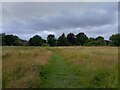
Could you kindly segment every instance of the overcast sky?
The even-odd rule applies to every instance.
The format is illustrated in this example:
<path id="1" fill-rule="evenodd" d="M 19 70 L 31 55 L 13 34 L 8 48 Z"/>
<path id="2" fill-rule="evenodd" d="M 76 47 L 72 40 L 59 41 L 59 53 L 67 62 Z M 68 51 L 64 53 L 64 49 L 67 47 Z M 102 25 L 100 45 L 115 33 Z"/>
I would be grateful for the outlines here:
<path id="1" fill-rule="evenodd" d="M 46 38 L 48 34 L 53 34 L 57 37 L 61 35 L 63 33 L 67 34 L 71 32 L 72 33 L 77 34 L 81 32 L 83 32 L 89 37 L 91 37 L 104 36 L 106 40 L 107 39 L 113 34 L 118 33 L 118 9 L 117 2 L 95 2 L 81 2 L 77 3 L 69 2 L 55 2 L 57 3 L 53 2 L 3 2 L 2 6 L 2 10 L 3 28 L 2 32 L 6 33 L 7 34 L 13 34 L 19 36 L 20 38 L 28 40 L 31 37 L 37 34 L 38 35 L 43 36 L 41 37 Z"/>

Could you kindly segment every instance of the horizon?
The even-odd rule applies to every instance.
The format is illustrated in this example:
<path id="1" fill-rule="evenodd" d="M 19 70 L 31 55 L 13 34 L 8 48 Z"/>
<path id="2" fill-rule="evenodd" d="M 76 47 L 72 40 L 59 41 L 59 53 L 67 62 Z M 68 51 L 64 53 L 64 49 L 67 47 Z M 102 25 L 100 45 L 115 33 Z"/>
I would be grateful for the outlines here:
<path id="1" fill-rule="evenodd" d="M 23 39 L 18 36 L 19 35 L 12 34 L 0 33 L 0 34 L 11 35 L 19 37 L 18 38 L 22 40 L 29 41 L 29 39 L 37 35 L 41 37 L 42 39 L 47 40 L 47 38 L 43 38 L 43 37 L 37 34 L 27 39 Z M 100 36 L 94 37 L 91 36 L 89 37 L 83 32 L 80 32 L 76 34 L 73 33 L 75 36 L 80 33 L 84 33 L 88 38 L 95 38 L 94 39 Z M 56 37 L 54 34 L 48 34 L 50 35 L 54 35 L 57 40 L 60 36 L 62 36 L 63 33 L 59 36 Z M 66 38 L 68 34 L 72 32 L 70 32 L 67 34 L 64 33 L 65 35 Z M 102 36 L 104 39 L 104 40 L 108 40 L 108 42 L 110 37 L 107 39 L 106 39 Z M 110 36 L 117 34 L 119 34 L 119 33 L 115 33 Z M 47 34 L 47 36 L 48 36 L 48 35 Z"/>

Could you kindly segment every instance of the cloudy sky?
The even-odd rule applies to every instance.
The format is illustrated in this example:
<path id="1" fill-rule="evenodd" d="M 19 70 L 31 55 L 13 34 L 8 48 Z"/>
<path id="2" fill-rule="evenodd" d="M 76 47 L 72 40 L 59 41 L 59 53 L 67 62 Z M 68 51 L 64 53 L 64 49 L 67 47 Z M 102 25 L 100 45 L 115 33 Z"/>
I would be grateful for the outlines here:
<path id="1" fill-rule="evenodd" d="M 70 2 L 3 2 L 2 5 L 2 14 L 3 28 L 2 32 L 6 33 L 7 34 L 13 34 L 19 36 L 20 38 L 28 40 L 31 37 L 37 34 L 38 35 L 43 36 L 41 37 L 46 38 L 48 34 L 53 34 L 57 37 L 61 35 L 63 33 L 67 34 L 71 32 L 71 33 L 78 34 L 79 32 L 83 32 L 89 37 L 91 37 L 104 36 L 106 40 L 107 39 L 113 34 L 118 33 L 118 3 L 116 2 Z"/>

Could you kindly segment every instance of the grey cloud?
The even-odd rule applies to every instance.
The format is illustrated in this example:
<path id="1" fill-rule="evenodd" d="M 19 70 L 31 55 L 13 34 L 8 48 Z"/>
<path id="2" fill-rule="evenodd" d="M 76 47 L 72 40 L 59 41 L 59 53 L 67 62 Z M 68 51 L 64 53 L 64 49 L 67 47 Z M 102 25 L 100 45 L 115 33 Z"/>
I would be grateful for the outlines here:
<path id="1" fill-rule="evenodd" d="M 117 22 L 117 3 L 73 3 L 41 3 L 30 2 L 28 3 L 23 2 L 25 3 L 20 2 L 22 3 L 3 3 L 3 32 L 8 33 L 12 33 L 17 34 L 17 35 L 22 37 L 23 38 L 28 38 L 29 36 L 33 36 L 34 34 L 38 34 L 44 37 L 46 37 L 47 33 L 43 32 L 45 31 L 54 33 L 57 35 L 59 35 L 64 32 L 66 33 L 71 32 L 78 33 L 82 31 L 86 32 L 89 36 L 103 35 L 107 37 L 107 39 L 109 35 L 106 34 L 108 28 L 109 30 L 109 32 L 116 33 L 117 31 L 116 25 L 115 25 Z M 103 26 L 106 26 L 109 25 L 109 27 L 115 27 L 111 29 Z M 79 30 L 75 29 L 77 28 L 82 28 Z M 104 28 L 100 28 L 103 27 L 105 27 Z"/>
<path id="2" fill-rule="evenodd" d="M 71 13 L 67 14 L 69 13 L 65 14 L 65 13 L 61 15 L 46 17 L 41 17 L 33 18 L 29 20 L 24 20 L 24 24 L 23 22 L 17 22 L 15 21 L 11 22 L 13 27 L 13 29 L 18 28 L 39 30 L 47 30 L 58 29 L 71 28 L 82 27 L 86 27 L 91 26 L 89 27 L 96 26 L 100 26 L 109 24 L 113 24 L 116 23 L 115 20 L 115 14 L 110 14 L 109 16 L 107 12 L 106 12 L 103 14 L 98 13 L 93 11 L 91 12 L 90 11 L 80 14 L 75 14 Z M 11 24 L 10 25 L 11 27 Z"/>

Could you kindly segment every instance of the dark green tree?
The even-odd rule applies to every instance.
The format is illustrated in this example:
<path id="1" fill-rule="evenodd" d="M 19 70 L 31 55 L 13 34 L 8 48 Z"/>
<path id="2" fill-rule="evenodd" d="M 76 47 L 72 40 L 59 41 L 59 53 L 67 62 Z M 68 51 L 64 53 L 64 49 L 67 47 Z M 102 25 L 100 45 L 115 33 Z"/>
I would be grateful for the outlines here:
<path id="1" fill-rule="evenodd" d="M 33 37 L 29 39 L 29 45 L 32 46 L 42 46 L 43 44 L 43 39 L 40 37 L 42 36 L 37 35 L 33 36 Z"/>
<path id="2" fill-rule="evenodd" d="M 87 40 L 88 38 L 84 33 L 80 33 L 76 35 L 76 41 L 77 45 L 82 45 L 83 46 Z"/>
<path id="3" fill-rule="evenodd" d="M 5 45 L 9 46 L 16 45 L 16 42 L 15 44 L 16 40 L 19 40 L 18 36 L 10 35 L 5 35 L 4 40 Z"/>
<path id="4" fill-rule="evenodd" d="M 102 46 L 106 45 L 106 43 L 104 39 L 104 37 L 100 36 L 98 36 L 95 40 L 95 46 Z"/>
<path id="5" fill-rule="evenodd" d="M 105 40 L 106 45 L 110 45 L 110 41 L 109 40 Z"/>
<path id="6" fill-rule="evenodd" d="M 25 41 L 20 39 L 16 39 L 13 44 L 15 46 L 23 46 L 27 45 L 27 41 L 26 43 Z"/>
<path id="7" fill-rule="evenodd" d="M 110 36 L 109 40 L 110 40 L 112 46 L 120 46 L 120 34 L 112 34 L 114 35 Z"/>
<path id="8" fill-rule="evenodd" d="M 5 33 L 1 33 L 0 36 L 0 45 L 3 46 L 5 45 Z"/>
<path id="9" fill-rule="evenodd" d="M 67 36 L 67 38 L 69 45 L 73 45 L 72 46 L 76 45 L 76 37 L 73 33 L 69 33 Z"/>
<path id="10" fill-rule="evenodd" d="M 26 41 L 18 38 L 20 37 L 13 35 L 6 35 L 5 33 L 1 33 L 3 34 L 0 34 L 1 37 L 2 35 L 2 46 L 6 46 L 4 45 L 9 46 L 23 46 L 28 45 L 26 43 L 28 42 Z"/>
<path id="11" fill-rule="evenodd" d="M 0 33 L 0 46 L 2 46 L 2 35 Z"/>
<path id="12" fill-rule="evenodd" d="M 88 40 L 87 38 L 85 45 L 88 46 L 95 46 L 95 39 L 93 38 L 89 38 Z"/>
<path id="13" fill-rule="evenodd" d="M 56 46 L 56 40 L 54 35 L 50 34 L 49 34 L 47 38 L 47 41 L 50 46 Z"/>
<path id="14" fill-rule="evenodd" d="M 68 43 L 67 38 L 66 38 L 64 33 L 58 38 L 57 45 L 60 46 L 68 46 Z"/>

